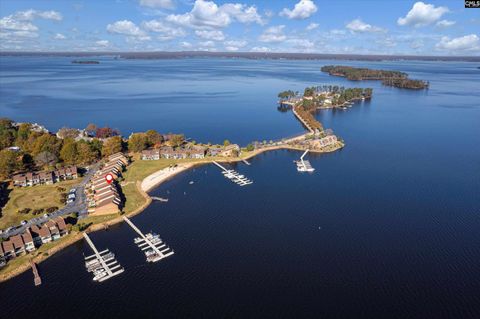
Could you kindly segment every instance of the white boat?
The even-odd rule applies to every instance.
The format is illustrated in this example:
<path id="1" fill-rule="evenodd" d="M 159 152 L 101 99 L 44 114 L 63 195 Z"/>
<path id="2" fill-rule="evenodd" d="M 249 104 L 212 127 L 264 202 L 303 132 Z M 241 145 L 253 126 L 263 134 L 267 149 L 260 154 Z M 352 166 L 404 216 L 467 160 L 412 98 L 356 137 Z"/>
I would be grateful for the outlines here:
<path id="1" fill-rule="evenodd" d="M 99 269 L 95 271 L 94 270 L 94 275 L 93 280 L 96 281 L 100 280 L 102 278 L 107 276 L 107 272 L 102 268 L 100 269 Z"/>
<path id="2" fill-rule="evenodd" d="M 191 185 L 195 183 L 192 181 L 189 182 L 190 186 Z"/>
<path id="3" fill-rule="evenodd" d="M 134 240 L 134 243 L 137 244 L 138 244 L 144 241 L 144 239 L 140 237 L 136 237 Z"/>

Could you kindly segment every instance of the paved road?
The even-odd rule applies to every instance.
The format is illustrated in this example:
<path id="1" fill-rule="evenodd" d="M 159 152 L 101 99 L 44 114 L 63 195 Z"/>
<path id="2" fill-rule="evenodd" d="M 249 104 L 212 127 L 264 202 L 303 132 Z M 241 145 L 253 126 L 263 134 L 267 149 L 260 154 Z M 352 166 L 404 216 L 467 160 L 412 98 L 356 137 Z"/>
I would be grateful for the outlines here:
<path id="1" fill-rule="evenodd" d="M 84 176 L 82 182 L 76 186 L 76 190 L 75 192 L 76 198 L 74 202 L 68 204 L 64 207 L 60 209 L 55 212 L 48 214 L 50 216 L 46 217 L 44 215 L 31 219 L 24 225 L 19 225 L 8 231 L 3 231 L 0 237 L 5 239 L 12 236 L 23 233 L 27 228 L 33 225 L 39 225 L 43 224 L 49 220 L 59 216 L 66 215 L 73 213 L 78 213 L 80 218 L 87 215 L 87 207 L 85 191 L 84 192 L 85 186 L 93 175 L 98 169 L 100 165 L 98 162 L 97 164 L 91 165 L 89 170 Z"/>

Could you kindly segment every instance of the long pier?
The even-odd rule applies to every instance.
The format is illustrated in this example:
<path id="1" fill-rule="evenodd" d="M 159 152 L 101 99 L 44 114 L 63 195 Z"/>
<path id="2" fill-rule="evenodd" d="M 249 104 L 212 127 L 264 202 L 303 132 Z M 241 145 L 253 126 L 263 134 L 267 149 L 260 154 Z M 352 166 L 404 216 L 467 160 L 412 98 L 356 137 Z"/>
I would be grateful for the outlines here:
<path id="1" fill-rule="evenodd" d="M 222 172 L 224 176 L 240 186 L 245 186 L 253 183 L 254 182 L 240 174 L 234 170 L 228 170 L 217 162 L 213 161 L 214 164 L 223 170 L 223 172 Z"/>
<path id="2" fill-rule="evenodd" d="M 311 166 L 310 161 L 302 159 L 306 156 L 305 155 L 310 151 L 307 149 L 300 158 L 300 161 L 296 161 L 297 166 L 297 170 L 301 172 L 313 172 L 315 169 Z"/>
<path id="3" fill-rule="evenodd" d="M 37 268 L 35 263 L 32 261 L 30 261 L 30 263 L 34 277 L 34 282 L 35 286 L 37 286 L 41 285 L 42 281 Z"/>
<path id="4" fill-rule="evenodd" d="M 301 122 L 310 132 L 310 133 L 314 133 L 315 131 L 303 118 L 299 115 L 295 108 L 295 104 L 292 108 L 292 110 L 294 114 Z"/>
<path id="5" fill-rule="evenodd" d="M 114 254 L 107 249 L 99 252 L 87 234 L 83 232 L 83 236 L 90 247 L 93 251 L 94 255 L 89 256 L 85 257 L 85 264 L 88 272 L 94 272 L 94 280 L 101 282 L 111 278 L 124 272 L 124 270 L 116 260 Z"/>
<path id="6" fill-rule="evenodd" d="M 137 238 L 134 241 L 137 245 L 145 254 L 148 262 L 156 262 L 161 260 L 169 256 L 174 254 L 174 251 L 169 248 L 159 237 L 159 236 L 151 233 L 145 234 L 138 228 L 134 225 L 132 221 L 125 216 L 123 216 L 124 221 L 136 232 L 141 236 Z"/>

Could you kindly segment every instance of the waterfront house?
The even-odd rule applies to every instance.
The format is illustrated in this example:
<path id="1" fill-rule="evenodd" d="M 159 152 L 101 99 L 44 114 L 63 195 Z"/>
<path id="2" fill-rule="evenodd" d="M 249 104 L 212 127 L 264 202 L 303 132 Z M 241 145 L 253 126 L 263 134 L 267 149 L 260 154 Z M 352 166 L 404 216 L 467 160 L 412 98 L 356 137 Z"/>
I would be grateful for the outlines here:
<path id="1" fill-rule="evenodd" d="M 31 252 L 35 250 L 35 246 L 34 241 L 30 232 L 27 230 L 21 235 L 25 246 L 25 250 L 28 252 Z"/>
<path id="2" fill-rule="evenodd" d="M 142 160 L 159 160 L 160 158 L 160 151 L 157 149 L 148 149 L 142 151 Z"/>
<path id="3" fill-rule="evenodd" d="M 10 259 L 16 257 L 15 252 L 15 250 L 13 244 L 10 240 L 6 240 L 1 243 L 3 251 L 4 256 L 6 259 Z"/>
<path id="4" fill-rule="evenodd" d="M 220 154 L 218 155 L 225 157 L 234 157 L 238 156 L 240 152 L 240 148 L 239 145 L 235 144 L 231 144 L 227 146 L 220 152 Z"/>
<path id="5" fill-rule="evenodd" d="M 99 199 L 96 203 L 96 207 L 94 209 L 92 213 L 96 215 L 106 215 L 119 213 L 120 209 L 121 202 L 119 198 L 113 195 L 109 195 Z"/>
<path id="6" fill-rule="evenodd" d="M 313 142 L 314 147 L 321 148 L 331 145 L 334 145 L 337 141 L 337 137 L 334 135 L 329 135 L 327 136 L 314 141 Z"/>
<path id="7" fill-rule="evenodd" d="M 68 234 L 68 231 L 64 218 L 59 216 L 54 219 L 54 221 L 56 224 L 59 231 L 60 236 L 62 237 Z"/>
<path id="8" fill-rule="evenodd" d="M 48 227 L 46 225 L 42 225 L 39 229 L 39 235 L 41 239 L 41 243 L 44 244 L 51 242 L 52 240 L 51 234 Z"/>
<path id="9" fill-rule="evenodd" d="M 186 151 L 180 148 L 174 149 L 172 147 L 163 147 L 158 151 L 160 151 L 160 155 L 162 158 L 171 159 L 184 159 L 188 156 Z"/>
<path id="10" fill-rule="evenodd" d="M 34 245 L 38 247 L 39 246 L 42 244 L 42 239 L 40 235 L 40 228 L 36 225 L 32 225 L 29 230 L 34 242 Z"/>
<path id="11" fill-rule="evenodd" d="M 60 233 L 58 228 L 56 224 L 53 220 L 50 220 L 46 222 L 45 225 L 48 229 L 51 235 L 52 240 L 54 241 L 59 239 L 60 237 Z"/>
<path id="12" fill-rule="evenodd" d="M 104 178 L 106 175 L 111 174 L 114 179 L 117 179 L 120 175 L 121 177 L 121 172 L 116 168 L 113 167 L 109 168 L 103 169 L 97 172 L 96 175 L 100 177 Z"/>
<path id="13" fill-rule="evenodd" d="M 217 156 L 224 150 L 222 149 L 224 148 L 220 147 L 213 146 L 208 148 L 208 155 L 211 156 Z"/>
<path id="14" fill-rule="evenodd" d="M 115 162 L 119 161 L 123 163 L 124 166 L 127 166 L 129 162 L 128 159 L 123 153 L 119 152 L 109 156 L 108 159 L 109 162 L 115 161 Z"/>
<path id="15" fill-rule="evenodd" d="M 11 237 L 10 236 L 10 240 L 13 245 L 14 250 L 15 252 L 15 256 L 18 256 L 23 254 L 24 252 L 25 254 L 25 246 L 21 235 L 16 235 Z"/>
<path id="16" fill-rule="evenodd" d="M 188 150 L 188 154 L 189 158 L 200 159 L 201 159 L 205 158 L 206 150 L 206 148 L 201 146 L 195 146 Z"/>

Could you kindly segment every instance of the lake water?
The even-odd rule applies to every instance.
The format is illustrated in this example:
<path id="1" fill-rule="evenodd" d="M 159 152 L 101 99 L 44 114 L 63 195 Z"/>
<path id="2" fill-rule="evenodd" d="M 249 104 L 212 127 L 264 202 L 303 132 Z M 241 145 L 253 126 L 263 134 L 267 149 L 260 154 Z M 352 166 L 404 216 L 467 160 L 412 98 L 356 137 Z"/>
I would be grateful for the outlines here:
<path id="1" fill-rule="evenodd" d="M 276 110 L 276 94 L 283 89 L 301 90 L 308 85 L 334 84 L 375 88 L 373 99 L 346 110 L 326 110 L 318 112 L 317 118 L 345 140 L 347 146 L 337 153 L 307 156 L 316 170 L 313 174 L 299 174 L 293 162 L 301 152 L 277 151 L 263 154 L 251 160 L 252 166 L 240 164 L 233 167 L 255 181 L 251 186 L 241 188 L 225 180 L 216 167 L 208 165 L 184 173 L 156 189 L 151 194 L 170 198 L 168 203 L 155 202 L 132 220 L 140 229 L 157 231 L 176 254 L 154 265 L 146 263 L 143 255 L 133 243 L 135 233 L 125 224 L 91 235 L 98 248 L 112 249 L 126 272 L 101 284 L 93 282 L 83 266 L 83 253 L 91 254 L 86 243 L 80 242 L 57 254 L 39 266 L 44 284 L 33 288 L 32 274 L 28 272 L 0 285 L 3 318 L 107 317 L 138 318 L 168 317 L 245 318 L 480 318 L 480 93 L 478 87 L 480 72 L 473 63 L 437 62 L 256 61 L 236 59 L 194 59 L 147 61 L 102 59 L 98 66 L 71 65 L 69 58 L 1 58 L 0 115 L 20 121 L 37 121 L 54 130 L 65 125 L 80 127 L 90 122 L 117 127 L 125 134 L 154 128 L 160 131 L 184 132 L 196 140 L 218 142 L 226 138 L 244 144 L 254 140 L 272 139 L 299 133 L 303 129 L 290 112 L 282 113 Z M 384 87 L 377 82 L 351 82 L 319 72 L 321 65 L 333 63 L 400 70 L 431 83 L 429 91 L 410 91 Z"/>

